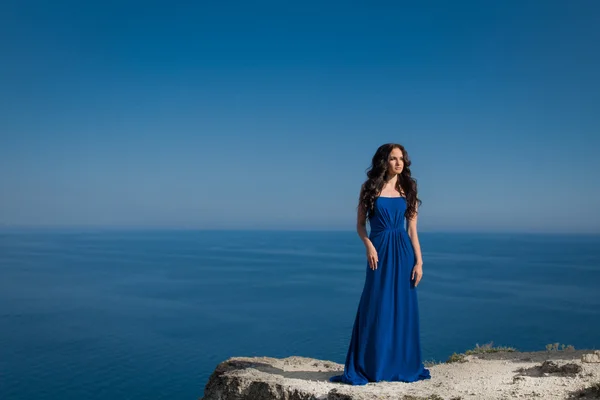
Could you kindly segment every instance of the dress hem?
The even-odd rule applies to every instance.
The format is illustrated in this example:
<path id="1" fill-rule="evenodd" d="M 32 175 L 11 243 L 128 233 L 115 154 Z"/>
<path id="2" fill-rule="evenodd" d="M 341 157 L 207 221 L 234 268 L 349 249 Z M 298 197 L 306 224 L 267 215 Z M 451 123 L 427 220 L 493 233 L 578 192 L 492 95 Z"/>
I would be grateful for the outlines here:
<path id="1" fill-rule="evenodd" d="M 347 377 L 347 375 L 345 374 L 333 376 L 329 378 L 329 382 L 338 383 L 342 383 L 352 385 L 365 385 L 369 383 L 386 382 L 401 382 L 410 383 L 422 380 L 430 379 L 431 377 L 430 371 L 426 368 L 423 367 L 419 373 L 406 378 L 395 378 L 388 380 L 384 379 L 371 381 L 367 380 L 366 381 L 360 380 L 353 380 Z"/>

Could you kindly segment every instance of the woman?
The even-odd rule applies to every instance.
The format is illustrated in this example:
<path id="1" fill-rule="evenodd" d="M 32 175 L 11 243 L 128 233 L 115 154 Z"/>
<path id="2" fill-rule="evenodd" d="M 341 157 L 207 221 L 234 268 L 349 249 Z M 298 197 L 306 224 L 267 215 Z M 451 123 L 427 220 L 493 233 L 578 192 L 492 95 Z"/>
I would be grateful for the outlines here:
<path id="1" fill-rule="evenodd" d="M 367 172 L 368 179 L 362 185 L 358 207 L 357 230 L 366 247 L 367 259 L 366 279 L 355 319 L 343 375 L 330 377 L 330 381 L 358 385 L 381 381 L 396 381 L 411 382 L 430 378 L 430 374 L 421 361 L 418 306 L 416 289 L 423 275 L 421 250 L 417 234 L 417 210 L 418 204 L 416 179 L 411 178 L 410 161 L 403 145 L 390 143 L 380 146 L 373 157 L 371 166 Z M 368 218 L 371 230 L 367 236 L 366 225 Z M 407 221 L 408 229 L 404 226 Z"/>

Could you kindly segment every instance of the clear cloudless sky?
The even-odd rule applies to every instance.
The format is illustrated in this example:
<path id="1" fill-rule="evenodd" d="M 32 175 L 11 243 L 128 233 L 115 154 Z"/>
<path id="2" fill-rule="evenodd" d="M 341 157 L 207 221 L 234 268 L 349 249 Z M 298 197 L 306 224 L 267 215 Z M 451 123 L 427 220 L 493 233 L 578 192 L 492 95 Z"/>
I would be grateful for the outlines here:
<path id="1" fill-rule="evenodd" d="M 600 2 L 595 0 L 416 1 L 264 1 L 202 2 L 158 1 L 39 1 L 3 0 L 0 5 L 0 227 L 82 227 L 224 229 L 354 229 L 357 195 L 374 151 L 386 141 L 406 145 L 422 201 L 419 226 L 422 231 L 600 232 Z"/>

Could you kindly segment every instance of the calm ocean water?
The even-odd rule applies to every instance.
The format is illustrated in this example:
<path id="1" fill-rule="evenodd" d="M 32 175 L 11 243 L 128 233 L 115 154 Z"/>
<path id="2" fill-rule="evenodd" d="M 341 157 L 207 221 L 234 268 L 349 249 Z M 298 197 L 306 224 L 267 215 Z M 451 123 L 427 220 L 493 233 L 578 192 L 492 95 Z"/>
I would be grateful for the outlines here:
<path id="1" fill-rule="evenodd" d="M 218 363 L 232 356 L 308 356 L 343 363 L 366 271 L 364 248 L 354 232 L 255 232 L 195 231 L 108 232 L 17 232 L 0 234 L 0 399 L 195 399 L 201 397 L 208 377 Z M 444 234 L 420 233 L 424 259 L 424 277 L 419 289 L 423 355 L 426 360 L 444 360 L 452 353 L 491 341 L 523 350 L 543 350 L 547 343 L 558 342 L 585 348 L 600 348 L 600 235 Z"/>

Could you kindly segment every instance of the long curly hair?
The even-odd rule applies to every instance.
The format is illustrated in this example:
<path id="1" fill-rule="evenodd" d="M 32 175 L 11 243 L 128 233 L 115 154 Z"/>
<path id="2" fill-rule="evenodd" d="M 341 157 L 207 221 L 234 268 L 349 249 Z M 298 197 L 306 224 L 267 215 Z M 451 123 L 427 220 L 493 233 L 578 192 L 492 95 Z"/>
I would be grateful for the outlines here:
<path id="1" fill-rule="evenodd" d="M 373 214 L 375 201 L 384 187 L 388 166 L 389 158 L 392 150 L 396 148 L 401 150 L 404 160 L 404 165 L 402 171 L 398 176 L 396 188 L 400 193 L 404 192 L 406 199 L 407 207 L 404 215 L 408 219 L 412 218 L 417 212 L 417 202 L 419 206 L 422 202 L 417 196 L 417 184 L 416 179 L 412 177 L 410 168 L 411 162 L 404 146 L 394 143 L 387 143 L 379 147 L 373 156 L 371 165 L 367 170 L 367 175 L 368 179 L 364 182 L 361 188 L 359 203 L 358 207 L 361 207 L 368 219 Z"/>

